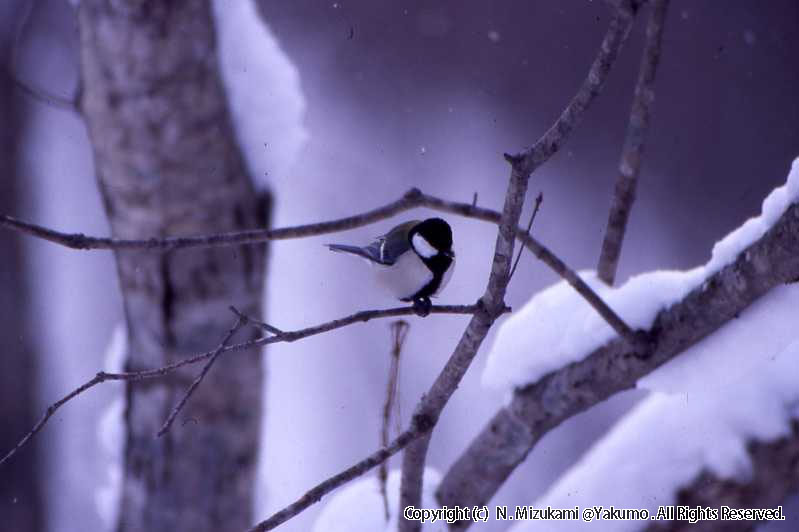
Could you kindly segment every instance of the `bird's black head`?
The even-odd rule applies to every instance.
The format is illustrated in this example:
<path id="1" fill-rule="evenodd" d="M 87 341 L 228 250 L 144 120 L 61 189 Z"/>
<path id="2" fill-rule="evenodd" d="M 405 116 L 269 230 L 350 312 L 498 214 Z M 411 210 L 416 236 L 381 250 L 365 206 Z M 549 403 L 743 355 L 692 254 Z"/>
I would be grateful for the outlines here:
<path id="1" fill-rule="evenodd" d="M 414 248 L 419 255 L 428 259 L 437 254 L 441 254 L 452 257 L 453 253 L 452 250 L 453 241 L 451 228 L 447 222 L 440 218 L 429 218 L 416 225 L 410 232 L 409 237 Z"/>

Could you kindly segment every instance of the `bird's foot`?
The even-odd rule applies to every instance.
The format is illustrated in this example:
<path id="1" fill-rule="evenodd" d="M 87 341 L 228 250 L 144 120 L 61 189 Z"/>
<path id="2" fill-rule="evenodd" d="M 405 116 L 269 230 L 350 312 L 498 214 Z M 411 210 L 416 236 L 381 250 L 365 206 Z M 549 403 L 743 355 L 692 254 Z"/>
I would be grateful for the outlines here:
<path id="1" fill-rule="evenodd" d="M 432 303 L 430 299 L 426 297 L 422 298 L 416 299 L 413 300 L 413 307 L 414 311 L 417 315 L 421 317 L 425 317 L 429 315 L 432 307 Z"/>

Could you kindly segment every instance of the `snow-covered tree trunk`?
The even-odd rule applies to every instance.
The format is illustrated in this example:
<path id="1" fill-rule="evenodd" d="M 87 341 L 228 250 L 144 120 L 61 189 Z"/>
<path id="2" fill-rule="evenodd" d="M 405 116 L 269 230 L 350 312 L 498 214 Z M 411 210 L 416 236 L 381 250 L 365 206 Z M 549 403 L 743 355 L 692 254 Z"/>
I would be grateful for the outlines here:
<path id="1" fill-rule="evenodd" d="M 214 28 L 209 2 L 205 0 L 188 0 L 180 2 L 83 0 L 79 7 L 83 93 L 81 102 L 93 147 L 97 176 L 114 237 L 139 238 L 233 231 L 266 225 L 267 211 L 254 190 L 235 140 L 218 69 Z M 128 383 L 124 474 L 118 530 L 125 531 L 238 531 L 250 525 L 253 487 L 259 435 L 263 378 L 258 351 L 234 353 L 212 369 L 168 433 L 158 438 L 156 433 L 199 369 L 194 367 L 171 378 L 143 383 Z M 188 355 L 215 348 L 234 319 L 227 306 L 234 305 L 251 316 L 260 316 L 266 249 L 260 245 L 169 252 L 117 251 L 116 257 L 129 335 L 127 370 L 159 367 Z"/>

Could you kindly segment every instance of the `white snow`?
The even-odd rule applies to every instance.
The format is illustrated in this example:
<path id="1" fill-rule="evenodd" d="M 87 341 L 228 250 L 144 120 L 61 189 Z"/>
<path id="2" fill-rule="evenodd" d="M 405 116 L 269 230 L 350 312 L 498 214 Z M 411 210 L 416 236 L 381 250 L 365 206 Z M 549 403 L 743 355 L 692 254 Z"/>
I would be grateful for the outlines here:
<path id="1" fill-rule="evenodd" d="M 305 111 L 305 100 L 302 93 L 298 71 L 282 49 L 258 13 L 253 0 L 214 0 L 213 5 L 217 34 L 221 72 L 227 93 L 239 143 L 243 150 L 252 176 L 258 188 L 264 189 L 276 178 L 285 178 L 308 138 L 308 134 L 302 123 Z"/>
<path id="2" fill-rule="evenodd" d="M 483 384 L 489 388 L 512 389 L 533 382 L 542 376 L 572 362 L 578 361 L 616 336 L 615 332 L 572 287 L 564 281 L 555 284 L 537 294 L 520 310 L 502 324 L 495 339 L 483 376 Z M 664 271 L 652 272 L 633 277 L 620 288 L 609 287 L 600 280 L 592 270 L 577 273 L 632 328 L 647 328 L 661 309 L 678 301 L 702 281 L 701 268 L 686 272 Z"/>
<path id="3" fill-rule="evenodd" d="M 332 496 L 319 515 L 314 525 L 313 532 L 393 532 L 397 530 L 397 511 L 401 478 L 401 471 L 395 470 L 388 475 L 386 489 L 388 494 L 390 519 L 387 523 L 385 516 L 384 503 L 379 487 L 379 482 L 376 476 L 363 477 L 351 483 Z M 421 508 L 439 508 L 434 495 L 441 478 L 440 474 L 432 468 L 425 468 Z M 440 522 L 426 523 L 422 526 L 422 532 L 445 532 L 447 523 Z"/>
<path id="4" fill-rule="evenodd" d="M 799 306 L 799 286 L 792 284 L 772 290 L 743 314 L 642 381 L 640 385 L 653 389 L 679 392 L 654 391 L 601 439 L 533 505 L 538 506 L 566 507 L 599 505 L 620 508 L 647 508 L 654 513 L 659 505 L 675 505 L 677 489 L 690 483 L 704 469 L 722 478 L 745 480 L 752 470 L 745 444 L 750 440 L 771 441 L 788 433 L 790 420 L 799 416 L 799 332 L 790 318 Z M 530 522 L 511 528 L 513 532 L 571 529 L 563 523 L 550 521 L 540 523 Z M 591 530 L 639 530 L 640 521 L 592 522 Z"/>
<path id="5" fill-rule="evenodd" d="M 484 386 L 509 391 L 536 381 L 546 374 L 583 358 L 615 337 L 616 333 L 564 280 L 540 292 L 501 325 L 492 347 L 482 379 Z M 793 162 L 786 184 L 772 191 L 764 201 L 760 215 L 750 219 L 715 244 L 710 260 L 704 265 L 687 271 L 655 271 L 632 277 L 621 287 L 608 287 L 598 279 L 593 271 L 583 271 L 578 275 L 632 328 L 649 328 L 659 312 L 677 302 L 711 276 L 735 260 L 742 251 L 761 237 L 799 196 L 799 158 Z"/>

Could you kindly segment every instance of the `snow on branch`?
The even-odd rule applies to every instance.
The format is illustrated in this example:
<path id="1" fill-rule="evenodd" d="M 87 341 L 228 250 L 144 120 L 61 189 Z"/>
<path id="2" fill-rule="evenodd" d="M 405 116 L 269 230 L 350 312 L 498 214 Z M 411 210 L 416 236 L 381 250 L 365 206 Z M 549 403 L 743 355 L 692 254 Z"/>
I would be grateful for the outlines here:
<path id="1" fill-rule="evenodd" d="M 768 471 L 767 452 L 753 453 L 751 443 L 789 440 L 769 452 L 776 460 L 783 452 L 799 458 L 799 432 L 794 432 L 799 420 L 799 343 L 796 331 L 795 312 L 799 305 L 799 284 L 778 286 L 750 306 L 741 315 L 639 381 L 639 386 L 655 390 L 632 411 L 626 415 L 548 490 L 534 505 L 560 507 L 599 505 L 626 508 L 646 508 L 655 516 L 659 507 L 688 503 L 679 499 L 691 498 L 690 504 L 717 508 L 722 504 L 730 504 L 729 488 L 717 497 L 697 483 L 711 477 L 719 484 L 728 483 L 744 486 L 754 482 L 767 483 L 766 475 L 773 477 L 772 487 L 749 495 L 742 508 L 767 502 L 778 504 L 792 482 L 778 481 L 782 477 L 799 482 L 789 466 L 781 471 Z M 641 522 L 608 522 L 598 525 L 597 530 L 632 531 L 641 529 Z M 549 521 L 543 529 L 531 524 L 514 528 L 512 532 L 531 532 L 535 530 L 569 530 L 558 523 Z"/>
<path id="2" fill-rule="evenodd" d="M 492 359 L 485 377 L 487 381 L 516 387 L 508 405 L 498 411 L 445 476 L 438 493 L 440 504 L 467 506 L 484 505 L 543 435 L 566 419 L 621 391 L 635 386 L 637 380 L 739 316 L 745 309 L 770 290 L 799 278 L 799 203 L 799 164 L 796 160 L 785 185 L 775 190 L 764 201 L 761 215 L 746 222 L 715 245 L 711 259 L 703 267 L 687 272 L 654 273 L 632 280 L 615 292 L 620 313 L 638 327 L 650 321 L 646 332 L 647 342 L 635 345 L 610 337 L 594 318 L 583 313 L 584 321 L 569 332 L 582 332 L 586 337 L 573 342 L 553 332 L 556 323 L 534 325 L 551 331 L 536 331 L 536 345 L 518 338 L 514 369 L 524 368 L 525 374 L 520 380 L 492 370 L 499 363 Z M 503 346 L 502 336 L 517 328 L 512 321 L 538 315 L 534 305 L 555 302 L 558 308 L 549 311 L 550 317 L 562 312 L 581 312 L 572 299 L 559 297 L 560 290 L 550 289 L 539 295 L 500 329 L 496 345 Z M 514 356 L 496 350 L 492 356 L 503 357 L 508 364 Z M 553 358 L 533 363 L 527 361 L 551 356 L 551 350 L 557 353 Z"/>

